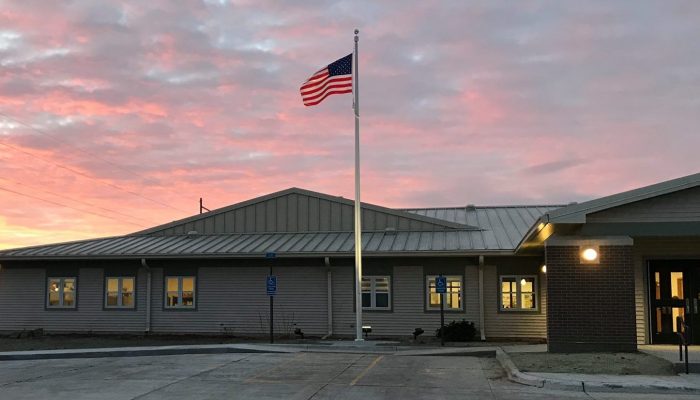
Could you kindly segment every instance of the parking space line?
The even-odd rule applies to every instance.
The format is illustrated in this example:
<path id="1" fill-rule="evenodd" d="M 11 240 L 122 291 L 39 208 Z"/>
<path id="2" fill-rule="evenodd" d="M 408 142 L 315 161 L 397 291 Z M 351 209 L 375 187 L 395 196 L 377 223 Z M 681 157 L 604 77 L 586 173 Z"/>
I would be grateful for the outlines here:
<path id="1" fill-rule="evenodd" d="M 384 355 L 380 355 L 382 356 L 379 356 L 367 367 L 358 375 L 353 380 L 350 384 L 350 386 L 353 386 L 361 379 L 374 367 L 384 358 Z"/>

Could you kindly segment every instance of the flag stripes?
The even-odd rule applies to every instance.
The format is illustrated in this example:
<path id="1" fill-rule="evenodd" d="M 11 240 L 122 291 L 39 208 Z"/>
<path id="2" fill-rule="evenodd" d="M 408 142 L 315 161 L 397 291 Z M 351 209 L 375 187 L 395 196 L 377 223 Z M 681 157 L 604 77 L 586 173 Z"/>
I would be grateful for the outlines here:
<path id="1" fill-rule="evenodd" d="M 300 88 L 301 97 L 305 106 L 311 106 L 319 104 L 327 97 L 334 94 L 339 94 L 352 93 L 352 55 L 348 55 L 332 63 L 313 74 L 310 78 L 305 81 Z"/>

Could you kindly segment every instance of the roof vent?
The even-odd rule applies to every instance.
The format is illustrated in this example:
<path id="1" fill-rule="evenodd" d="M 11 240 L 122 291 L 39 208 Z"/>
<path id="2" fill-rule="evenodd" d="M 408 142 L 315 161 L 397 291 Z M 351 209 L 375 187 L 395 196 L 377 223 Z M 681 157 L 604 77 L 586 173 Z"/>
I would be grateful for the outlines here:
<path id="1" fill-rule="evenodd" d="M 475 210 L 476 208 L 477 207 L 473 204 L 468 204 L 466 207 L 467 210 Z"/>
<path id="2" fill-rule="evenodd" d="M 394 227 L 386 227 L 384 230 L 385 235 L 395 235 L 396 233 L 396 228 Z"/>
<path id="3" fill-rule="evenodd" d="M 198 235 L 198 232 L 195 230 L 191 230 L 193 231 L 188 231 L 187 234 L 187 238 L 192 238 Z"/>

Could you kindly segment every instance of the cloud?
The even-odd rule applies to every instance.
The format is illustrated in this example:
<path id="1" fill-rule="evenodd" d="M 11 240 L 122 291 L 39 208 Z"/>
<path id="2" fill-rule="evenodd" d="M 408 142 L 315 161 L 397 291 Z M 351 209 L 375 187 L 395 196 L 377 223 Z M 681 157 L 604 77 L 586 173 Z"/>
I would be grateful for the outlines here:
<path id="1" fill-rule="evenodd" d="M 125 233 L 139 229 L 126 221 L 153 225 L 197 212 L 199 196 L 212 209 L 293 185 L 353 198 L 353 120 L 350 96 L 334 96 L 315 108 L 303 108 L 298 93 L 299 84 L 318 68 L 352 51 L 352 29 L 360 28 L 360 76 L 364 200 L 389 206 L 448 206 L 469 204 L 558 203 L 588 199 L 699 171 L 700 163 L 696 156 L 700 77 L 697 38 L 700 33 L 700 4 L 640 2 L 634 7 L 603 1 L 569 4 L 534 2 L 389 2 L 317 0 L 308 2 L 252 1 L 109 3 L 87 0 L 68 2 L 5 1 L 0 13 L 0 114 L 0 140 L 1 184 L 27 194 L 73 206 L 69 208 L 2 191 L 3 247 Z M 85 212 L 98 210 L 106 218 Z"/>

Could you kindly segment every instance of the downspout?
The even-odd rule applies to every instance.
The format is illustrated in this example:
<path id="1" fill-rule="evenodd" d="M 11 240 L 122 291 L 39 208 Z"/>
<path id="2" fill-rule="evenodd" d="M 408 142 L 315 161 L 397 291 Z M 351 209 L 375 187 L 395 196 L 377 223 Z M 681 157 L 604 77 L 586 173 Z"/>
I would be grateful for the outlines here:
<path id="1" fill-rule="evenodd" d="M 327 268 L 327 334 L 321 338 L 325 339 L 333 335 L 333 316 L 332 289 L 332 273 L 330 267 L 330 261 L 329 257 L 324 257 L 324 263 Z"/>
<path id="2" fill-rule="evenodd" d="M 479 313 L 480 333 L 480 337 L 481 341 L 486 341 L 485 329 L 485 320 L 484 309 L 485 311 L 484 302 L 484 256 L 479 256 L 478 276 L 479 292 Z"/>
<path id="3" fill-rule="evenodd" d="M 152 273 L 150 268 L 147 263 L 145 258 L 141 258 L 141 264 L 145 269 L 147 274 L 146 289 L 146 318 L 145 333 L 150 333 L 151 327 L 151 289 L 152 285 L 151 283 L 152 277 Z"/>

